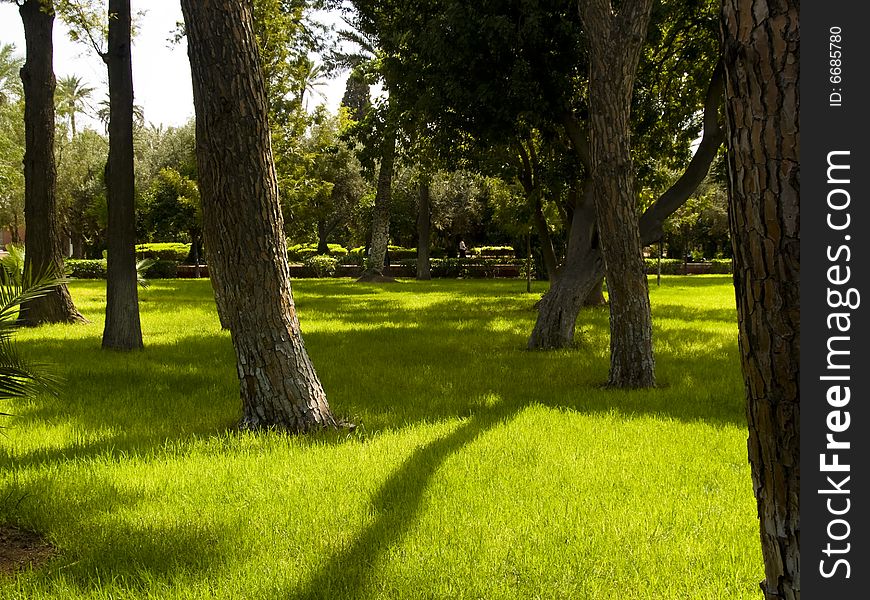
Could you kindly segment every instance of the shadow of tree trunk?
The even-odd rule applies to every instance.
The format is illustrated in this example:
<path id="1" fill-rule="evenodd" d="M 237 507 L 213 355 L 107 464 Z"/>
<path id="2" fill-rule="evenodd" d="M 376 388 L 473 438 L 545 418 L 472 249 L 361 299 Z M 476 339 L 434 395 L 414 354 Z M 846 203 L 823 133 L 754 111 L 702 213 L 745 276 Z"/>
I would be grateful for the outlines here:
<path id="1" fill-rule="evenodd" d="M 372 500 L 372 506 L 377 515 L 375 521 L 363 530 L 353 543 L 326 563 L 308 583 L 304 590 L 295 597 L 299 600 L 368 598 L 367 590 L 371 584 L 381 558 L 408 532 L 420 510 L 425 491 L 438 470 L 448 458 L 500 423 L 505 422 L 517 414 L 519 407 L 495 407 L 474 415 L 454 431 L 417 450 L 390 477 Z"/>

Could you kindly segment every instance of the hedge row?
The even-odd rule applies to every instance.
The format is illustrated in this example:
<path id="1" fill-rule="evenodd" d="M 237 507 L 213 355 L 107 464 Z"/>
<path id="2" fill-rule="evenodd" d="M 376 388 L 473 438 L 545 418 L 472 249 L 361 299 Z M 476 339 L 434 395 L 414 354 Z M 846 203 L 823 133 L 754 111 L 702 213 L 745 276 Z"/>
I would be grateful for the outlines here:
<path id="1" fill-rule="evenodd" d="M 69 277 L 84 279 L 105 279 L 107 276 L 107 266 L 106 259 L 67 259 L 65 262 L 65 268 Z M 142 273 L 147 278 L 156 278 L 165 279 L 177 277 L 177 269 L 179 262 L 174 260 L 158 260 Z"/>
<path id="2" fill-rule="evenodd" d="M 169 242 L 171 243 L 154 243 L 140 244 L 135 246 L 135 250 L 137 259 L 149 259 L 182 262 L 187 258 L 190 250 L 190 244 Z"/>
<path id="3" fill-rule="evenodd" d="M 689 273 L 701 271 L 713 274 L 728 274 L 732 273 L 732 259 L 714 259 L 703 263 L 689 263 L 688 266 Z M 677 259 L 661 259 L 661 273 L 669 275 L 681 275 L 686 274 L 687 266 L 683 260 Z M 658 271 L 658 259 L 654 258 L 645 258 L 646 270 L 648 274 L 656 274 Z"/>

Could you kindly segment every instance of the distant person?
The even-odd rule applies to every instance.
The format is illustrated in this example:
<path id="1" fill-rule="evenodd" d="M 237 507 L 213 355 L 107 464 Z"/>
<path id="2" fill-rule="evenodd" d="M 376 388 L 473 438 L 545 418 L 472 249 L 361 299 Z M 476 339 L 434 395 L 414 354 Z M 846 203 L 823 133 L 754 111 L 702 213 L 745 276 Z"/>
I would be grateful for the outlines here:
<path id="1" fill-rule="evenodd" d="M 459 243 L 459 258 L 466 258 L 467 251 L 467 247 L 463 239 L 461 239 Z"/>

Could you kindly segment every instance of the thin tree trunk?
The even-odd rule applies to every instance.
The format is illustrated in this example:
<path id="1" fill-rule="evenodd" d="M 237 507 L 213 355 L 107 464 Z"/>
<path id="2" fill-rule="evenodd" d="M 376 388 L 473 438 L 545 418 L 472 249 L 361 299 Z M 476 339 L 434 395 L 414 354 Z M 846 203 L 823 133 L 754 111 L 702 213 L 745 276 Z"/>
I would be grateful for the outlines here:
<path id="1" fill-rule="evenodd" d="M 597 235 L 575 236 L 572 230 L 568 247 L 568 257 L 547 294 L 554 294 L 567 304 L 553 301 L 541 302 L 535 327 L 529 341 L 529 349 L 559 348 L 570 347 L 573 343 L 574 322 L 582 304 L 574 310 L 573 292 L 561 289 L 562 285 L 570 289 L 594 287 L 595 282 L 586 282 L 585 277 L 602 282 L 604 275 L 604 267 L 597 250 L 590 245 L 597 240 Z M 640 218 L 639 225 L 642 245 L 648 245 L 660 239 L 664 221 L 686 201 L 706 176 L 724 138 L 724 132 L 719 122 L 719 111 L 722 95 L 722 68 L 717 68 L 712 75 L 705 102 L 703 138 L 696 152 L 682 176 L 649 207 Z M 565 123 L 575 153 L 588 172 L 591 160 L 586 136 L 579 124 L 573 116 L 566 116 Z M 587 208 L 582 221 L 586 227 L 596 219 L 594 208 Z M 544 332 L 560 331 L 565 334 L 561 338 Z M 590 265 L 582 262 L 580 256 L 589 256 Z M 537 341 L 546 340 L 548 346 L 536 346 Z M 576 240 L 583 240 L 584 247 L 578 249 Z M 571 223 L 578 223 L 576 216 Z"/>
<path id="2" fill-rule="evenodd" d="M 589 117 L 593 184 L 598 226 L 605 264 L 610 302 L 610 344 L 611 358 L 609 384 L 615 387 L 637 388 L 655 386 L 655 369 L 652 344 L 652 320 L 636 209 L 637 197 L 630 151 L 630 108 L 633 85 L 651 11 L 652 0 L 636 0 L 623 3 L 618 13 L 613 14 L 609 0 L 595 0 L 579 4 L 590 46 Z"/>
<path id="3" fill-rule="evenodd" d="M 392 181 L 394 170 L 397 136 L 397 129 L 393 126 L 389 126 L 382 143 L 381 163 L 379 169 L 376 194 L 373 213 L 371 247 L 366 267 L 366 271 L 360 279 L 364 281 L 383 277 L 387 273 L 385 269 L 389 239 Z"/>
<path id="4" fill-rule="evenodd" d="M 133 121 L 133 92 L 131 54 L 131 21 L 130 0 L 109 0 L 108 47 L 103 59 L 107 66 L 110 101 L 109 136 L 109 155 L 106 168 L 107 204 L 108 209 L 107 296 L 106 317 L 102 343 L 102 348 L 129 351 L 143 347 L 138 305 L 138 290 L 135 251 L 135 223 Z"/>
<path id="5" fill-rule="evenodd" d="M 760 584 L 766 600 L 800 600 L 800 401 L 799 378 L 800 367 L 799 102 L 799 8 L 797 0 L 770 2 L 766 0 L 723 0 L 722 26 L 726 84 L 726 115 L 728 127 L 729 212 L 734 258 L 734 277 L 739 323 L 741 356 L 747 398 L 748 448 L 759 518 L 766 579 Z"/>
<path id="6" fill-rule="evenodd" d="M 320 220 L 317 225 L 318 233 L 318 240 L 317 253 L 326 255 L 329 254 L 329 250 L 327 238 L 328 232 L 327 225 L 325 220 Z"/>
<path id="7" fill-rule="evenodd" d="M 251 3 L 228 0 L 182 0 L 182 6 L 186 27 L 196 113 L 197 162 L 199 169 L 205 244 L 208 249 L 211 279 L 216 292 L 221 318 L 228 320 L 236 354 L 243 411 L 241 427 L 247 429 L 277 427 L 297 432 L 335 425 L 323 388 L 304 346 L 290 284 L 289 267 L 267 116 L 267 98 L 252 24 Z"/>
<path id="8" fill-rule="evenodd" d="M 534 223 L 540 242 L 542 257 L 548 280 L 553 281 L 556 277 L 558 269 L 558 260 L 556 256 L 552 239 L 543 209 L 540 194 L 540 190 L 535 190 L 532 201 L 534 205 L 533 218 Z"/>
<path id="9" fill-rule="evenodd" d="M 25 103 L 25 155 L 24 159 L 26 235 L 25 248 L 25 272 L 37 276 L 48 273 L 60 276 L 63 272 L 63 257 L 62 236 L 57 217 L 56 196 L 56 168 L 54 152 L 55 122 L 54 92 L 56 84 L 53 69 L 53 29 L 54 15 L 52 3 L 38 0 L 26 0 L 19 9 L 25 31 L 26 61 L 20 73 L 23 84 Z M 25 303 L 20 309 L 20 323 L 27 325 L 37 325 L 43 323 L 64 323 L 87 322 L 76 309 L 66 285 L 58 285 L 51 293 Z M 17 220 L 13 231 L 13 241 L 18 241 L 18 225 Z"/>
<path id="10" fill-rule="evenodd" d="M 430 259 L 431 227 L 431 200 L 430 187 L 428 181 L 420 182 L 419 189 L 419 197 L 417 221 L 418 242 L 417 247 L 417 263 L 416 280 L 431 280 Z"/>

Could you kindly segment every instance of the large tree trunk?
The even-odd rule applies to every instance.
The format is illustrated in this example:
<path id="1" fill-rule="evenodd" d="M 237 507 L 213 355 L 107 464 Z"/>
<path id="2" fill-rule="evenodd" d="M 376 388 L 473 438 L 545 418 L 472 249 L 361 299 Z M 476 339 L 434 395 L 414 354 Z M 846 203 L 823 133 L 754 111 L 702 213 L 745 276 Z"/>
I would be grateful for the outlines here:
<path id="1" fill-rule="evenodd" d="M 360 281 L 383 280 L 385 269 L 389 239 L 392 181 L 394 171 L 397 137 L 397 131 L 395 126 L 389 125 L 382 142 L 381 157 L 373 213 L 371 245 L 365 273 L 360 277 Z"/>
<path id="2" fill-rule="evenodd" d="M 228 0 L 182 0 L 182 7 L 186 26 L 196 113 L 197 160 L 203 211 L 204 234 L 213 286 L 217 292 L 220 315 L 228 321 L 236 354 L 243 410 L 241 428 L 249 429 L 277 427 L 296 432 L 335 425 L 323 388 L 305 349 L 291 289 L 286 246 L 267 116 L 267 100 L 252 23 L 251 3 Z"/>
<path id="3" fill-rule="evenodd" d="M 130 0 L 109 0 L 108 47 L 103 59 L 107 66 L 110 102 L 109 137 L 109 154 L 106 169 L 107 203 L 108 210 L 107 295 L 106 317 L 102 343 L 102 348 L 129 351 L 143 347 L 138 305 L 138 290 L 135 251 L 135 215 L 133 125 L 133 91 L 131 57 L 131 21 Z"/>
<path id="4" fill-rule="evenodd" d="M 63 256 L 62 237 L 57 217 L 56 196 L 56 169 L 54 152 L 55 108 L 54 102 L 55 78 L 53 71 L 53 42 L 52 37 L 54 16 L 52 3 L 38 0 L 27 0 L 19 8 L 25 32 L 26 61 L 20 73 L 23 84 L 25 103 L 25 155 L 24 159 L 26 236 L 25 249 L 25 271 L 36 276 L 49 273 L 59 276 L 63 273 Z M 76 309 L 66 286 L 61 284 L 48 294 L 24 304 L 20 312 L 20 323 L 27 325 L 37 325 L 43 323 L 69 323 L 86 321 Z M 16 222 L 13 239 L 18 235 Z"/>
<path id="5" fill-rule="evenodd" d="M 566 259 L 558 276 L 540 302 L 538 318 L 528 343 L 528 349 L 533 350 L 553 349 L 571 347 L 574 342 L 575 327 L 577 314 L 598 280 L 595 274 L 603 272 L 603 263 L 596 239 L 595 218 L 595 209 L 591 181 L 586 181 L 581 199 L 574 211 Z"/>
<path id="6" fill-rule="evenodd" d="M 729 206 L 742 363 L 747 397 L 748 447 L 758 511 L 766 580 L 761 584 L 766 600 L 800 600 L 800 522 L 799 505 L 800 469 L 799 372 L 800 368 L 799 167 L 799 9 L 797 1 L 771 2 L 764 0 L 724 0 L 721 14 L 726 78 L 726 101 L 729 184 Z"/>
<path id="7" fill-rule="evenodd" d="M 609 0 L 593 0 L 579 4 L 590 47 L 589 111 L 593 185 L 600 241 L 604 257 L 610 303 L 610 344 L 611 356 L 609 384 L 615 387 L 637 388 L 655 386 L 655 373 L 652 343 L 652 321 L 638 224 L 637 199 L 630 149 L 630 110 L 633 85 L 650 15 L 652 0 L 635 0 L 623 3 L 618 14 L 612 12 Z"/>
<path id="8" fill-rule="evenodd" d="M 419 186 L 419 197 L 417 221 L 418 242 L 417 247 L 417 261 L 416 280 L 431 280 L 430 259 L 431 227 L 431 200 L 430 187 L 428 181 L 422 181 Z"/>
<path id="9" fill-rule="evenodd" d="M 572 233 L 569 239 L 568 256 L 556 279 L 547 293 L 562 299 L 541 302 L 535 327 L 529 341 L 529 349 L 562 348 L 573 346 L 575 323 L 581 304 L 574 310 L 573 292 L 561 287 L 573 289 L 590 287 L 592 295 L 596 293 L 596 283 L 586 281 L 587 277 L 600 283 L 604 276 L 604 267 L 597 250 L 590 246 L 598 237 L 590 235 L 578 237 L 574 235 L 572 226 Z M 722 68 L 717 68 L 712 76 L 705 100 L 703 137 L 696 152 L 682 176 L 647 209 L 639 220 L 639 225 L 642 245 L 649 245 L 660 239 L 664 221 L 686 201 L 706 176 L 724 138 L 724 132 L 719 122 L 719 110 L 722 94 Z M 571 115 L 564 122 L 571 141 L 572 147 L 581 163 L 589 170 L 591 161 L 586 136 L 579 124 Z M 591 207 L 583 216 L 584 226 L 595 222 L 595 210 Z M 564 336 L 548 335 L 545 331 L 562 331 Z M 590 263 L 585 263 L 580 258 L 588 255 Z M 548 345 L 537 345 L 545 339 Z M 586 244 L 581 248 L 576 247 L 577 243 Z M 572 223 L 578 223 L 575 215 Z"/>

